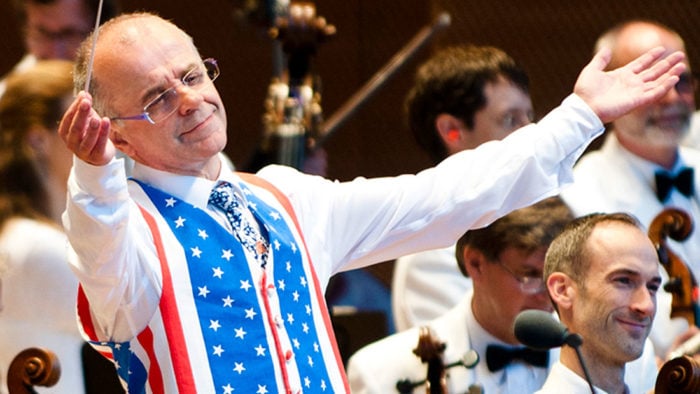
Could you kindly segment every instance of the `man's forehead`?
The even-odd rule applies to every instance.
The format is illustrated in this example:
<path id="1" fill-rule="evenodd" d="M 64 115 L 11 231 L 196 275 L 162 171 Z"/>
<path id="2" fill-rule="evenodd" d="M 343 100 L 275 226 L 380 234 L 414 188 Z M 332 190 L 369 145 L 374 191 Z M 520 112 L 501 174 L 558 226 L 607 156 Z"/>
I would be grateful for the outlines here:
<path id="1" fill-rule="evenodd" d="M 173 24 L 154 16 L 142 16 L 122 21 L 106 30 L 100 32 L 99 40 L 96 51 L 96 57 L 110 58 L 116 57 L 123 62 L 132 61 L 136 63 L 146 61 L 159 55 L 170 58 L 174 52 L 190 52 L 195 58 L 199 57 L 190 37 L 183 31 Z M 133 55 L 125 57 L 123 53 L 130 53 Z"/>

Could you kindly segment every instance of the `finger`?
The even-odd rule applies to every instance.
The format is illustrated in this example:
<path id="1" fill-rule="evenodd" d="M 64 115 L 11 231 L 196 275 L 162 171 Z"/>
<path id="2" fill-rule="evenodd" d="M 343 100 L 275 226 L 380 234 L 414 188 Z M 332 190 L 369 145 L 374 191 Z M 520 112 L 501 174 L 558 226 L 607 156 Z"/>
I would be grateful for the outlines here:
<path id="1" fill-rule="evenodd" d="M 681 52 L 675 52 L 659 61 L 650 68 L 641 74 L 642 78 L 645 82 L 654 80 L 665 74 L 672 75 L 679 75 L 684 71 L 686 67 L 684 63 L 681 63 L 686 56 Z"/>
<path id="2" fill-rule="evenodd" d="M 605 70 L 611 59 L 611 51 L 608 47 L 604 47 L 594 55 L 593 59 L 589 63 L 586 67 L 592 67 L 597 70 L 601 71 Z"/>
<path id="3" fill-rule="evenodd" d="M 674 88 L 680 78 L 676 75 L 671 75 L 665 79 L 661 79 L 654 84 L 646 91 L 642 93 L 643 95 L 642 100 L 646 102 L 650 102 L 659 99 L 665 95 L 669 90 Z"/>
<path id="4" fill-rule="evenodd" d="M 93 118 L 91 103 L 87 100 L 83 99 L 80 103 L 77 111 L 74 117 L 69 130 L 69 141 L 75 146 L 79 146 L 88 131 L 91 122 Z"/>
<path id="5" fill-rule="evenodd" d="M 110 128 L 111 124 L 109 118 L 102 118 L 98 130 L 98 132 L 94 133 L 94 139 L 93 148 L 89 155 L 94 159 L 93 163 L 96 163 L 104 158 L 105 149 L 109 139 Z"/>
<path id="6" fill-rule="evenodd" d="M 640 73 L 646 69 L 660 58 L 666 51 L 664 47 L 659 46 L 651 49 L 637 58 L 626 65 L 632 72 L 636 73 Z"/>
<path id="7" fill-rule="evenodd" d="M 81 91 L 76 97 L 66 110 L 59 124 L 58 133 L 64 140 L 70 131 L 71 126 L 80 106 L 83 102 L 84 96 Z"/>
<path id="8" fill-rule="evenodd" d="M 95 150 L 96 144 L 102 131 L 101 119 L 91 118 L 88 125 L 83 137 L 79 143 L 79 152 L 78 156 L 84 158 L 90 158 Z M 91 162 L 91 160 L 87 160 L 85 161 Z"/>

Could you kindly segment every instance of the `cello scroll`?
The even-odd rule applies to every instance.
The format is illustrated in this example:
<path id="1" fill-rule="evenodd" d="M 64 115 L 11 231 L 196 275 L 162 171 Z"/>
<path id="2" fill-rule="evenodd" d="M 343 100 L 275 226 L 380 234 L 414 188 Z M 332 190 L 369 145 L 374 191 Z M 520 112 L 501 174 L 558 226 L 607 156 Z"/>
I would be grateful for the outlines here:
<path id="1" fill-rule="evenodd" d="M 35 394 L 34 385 L 39 386 L 50 387 L 54 385 L 58 382 L 60 375 L 60 366 L 57 358 L 55 354 L 48 350 L 37 348 L 28 348 L 19 353 L 12 361 L 9 367 L 7 379 L 9 394 Z"/>
<path id="2" fill-rule="evenodd" d="M 698 284 L 687 264 L 669 248 L 666 241 L 667 236 L 676 241 L 683 241 L 693 232 L 693 223 L 689 214 L 682 210 L 675 208 L 667 208 L 657 215 L 650 224 L 648 234 L 656 249 L 661 263 L 669 277 L 668 283 L 664 285 L 664 290 L 672 294 L 672 302 L 671 317 L 681 317 L 687 320 L 690 325 L 697 325 L 698 319 L 697 303 L 698 293 Z"/>
<path id="3" fill-rule="evenodd" d="M 694 358 L 687 356 L 682 356 L 668 361 L 664 363 L 659 371 L 657 378 L 654 392 L 657 394 L 669 394 L 696 393 L 700 392 L 700 365 Z"/>

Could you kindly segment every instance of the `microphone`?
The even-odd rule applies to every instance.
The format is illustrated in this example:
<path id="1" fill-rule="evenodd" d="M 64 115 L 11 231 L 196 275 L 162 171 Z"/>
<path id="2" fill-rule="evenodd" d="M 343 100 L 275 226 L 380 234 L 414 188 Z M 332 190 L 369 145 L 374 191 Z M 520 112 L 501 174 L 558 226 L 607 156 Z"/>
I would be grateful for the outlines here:
<path id="1" fill-rule="evenodd" d="M 533 349 L 540 350 L 546 350 L 567 344 L 572 347 L 579 347 L 582 343 L 582 338 L 577 334 L 572 334 L 561 324 L 552 317 L 551 313 L 539 310 L 525 310 L 518 315 L 514 322 L 514 333 L 517 339 L 523 344 Z"/>
<path id="2" fill-rule="evenodd" d="M 566 327 L 554 319 L 551 313 L 540 310 L 526 310 L 518 314 L 514 322 L 514 333 L 517 339 L 524 345 L 536 350 L 546 350 L 567 344 L 575 350 L 586 380 L 589 385 L 592 394 L 595 394 L 595 390 L 586 367 L 579 347 L 583 342 L 582 337 L 574 333 L 570 333 Z"/>

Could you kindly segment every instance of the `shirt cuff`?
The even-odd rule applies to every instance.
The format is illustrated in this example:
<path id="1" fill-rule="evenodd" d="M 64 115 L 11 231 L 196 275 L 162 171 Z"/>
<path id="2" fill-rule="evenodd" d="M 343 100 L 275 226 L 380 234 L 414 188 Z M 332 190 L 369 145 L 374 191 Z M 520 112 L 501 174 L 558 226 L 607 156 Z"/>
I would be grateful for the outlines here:
<path id="1" fill-rule="evenodd" d="M 88 163 L 74 156 L 73 161 L 73 172 L 75 184 L 82 191 L 94 196 L 98 199 L 105 197 L 113 197 L 127 192 L 127 183 L 124 159 L 115 157 L 108 164 L 101 166 L 96 166 Z"/>

